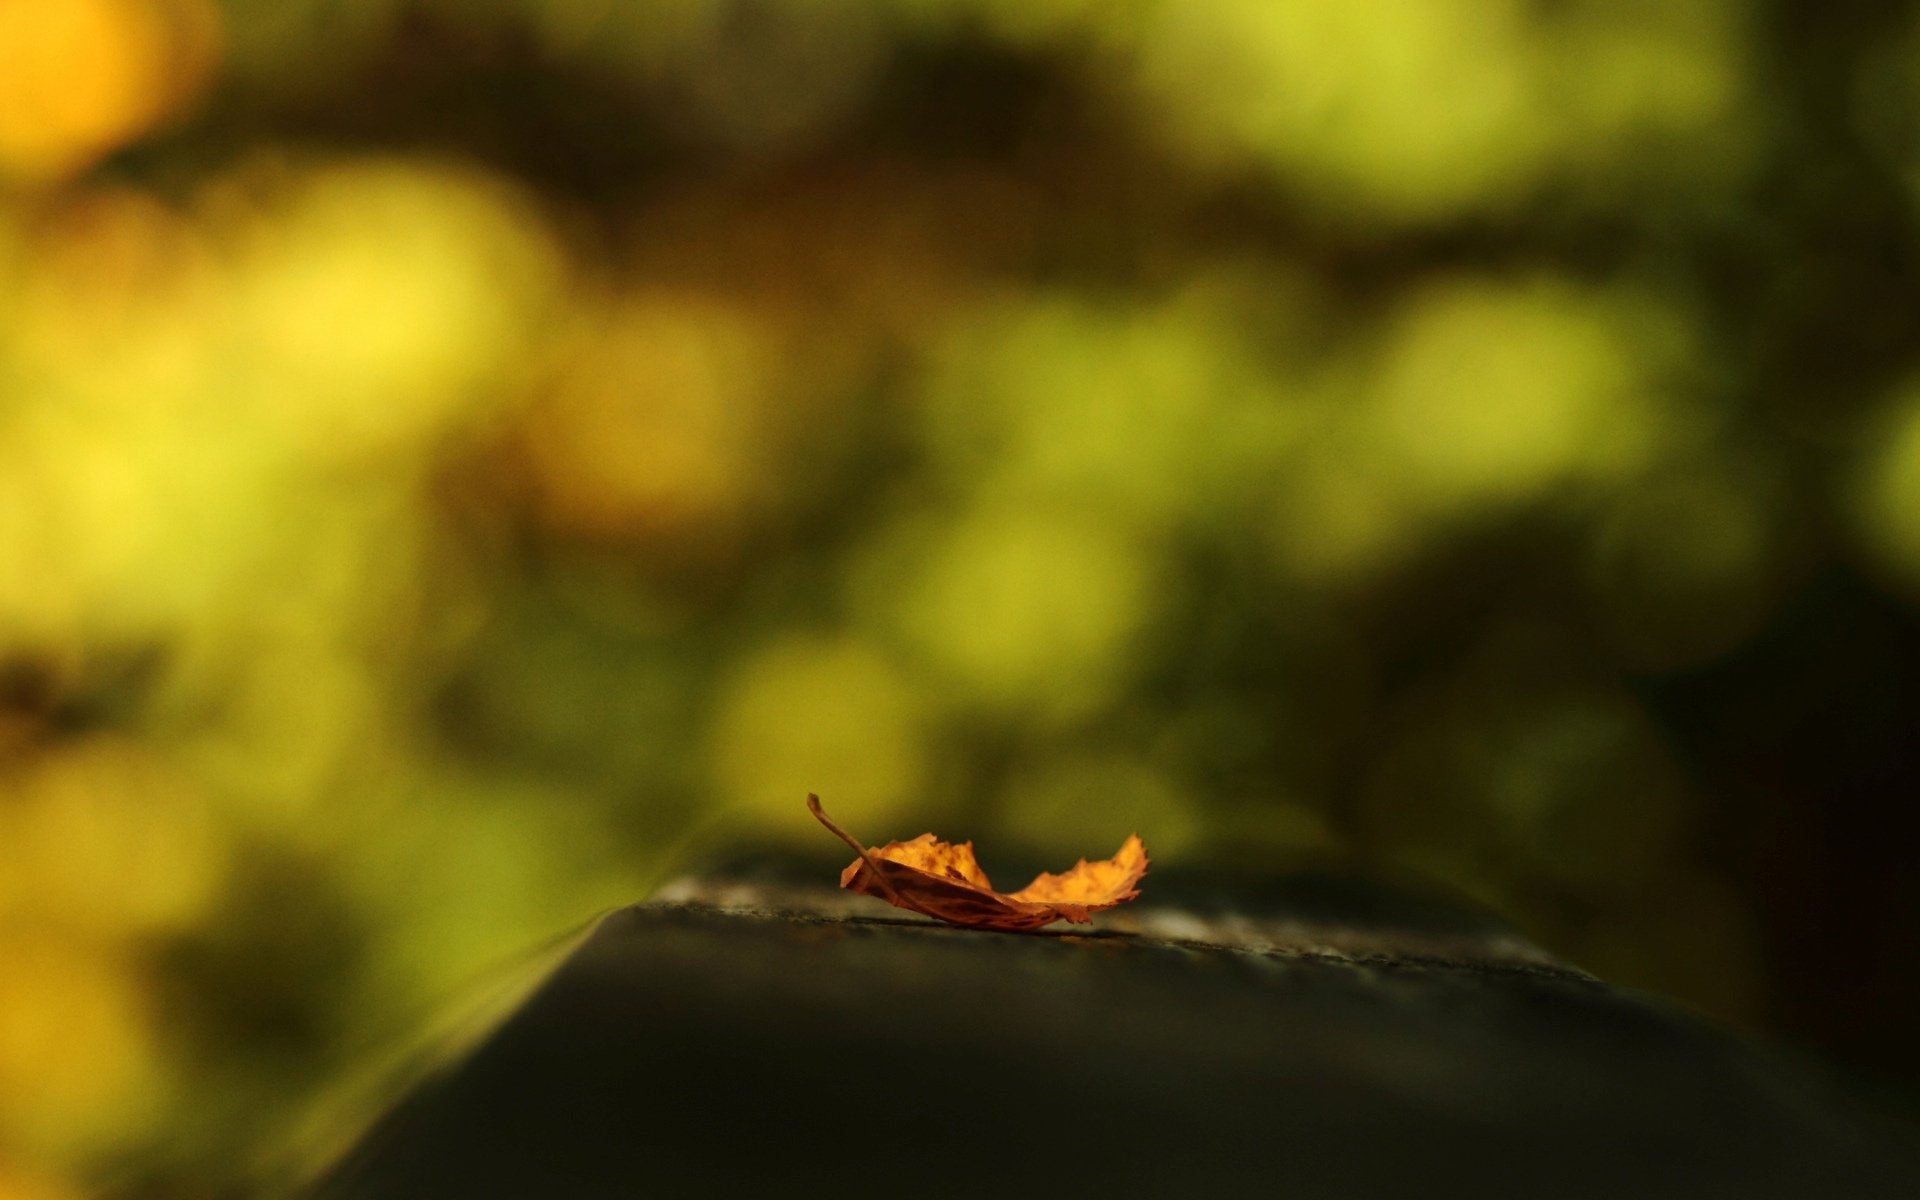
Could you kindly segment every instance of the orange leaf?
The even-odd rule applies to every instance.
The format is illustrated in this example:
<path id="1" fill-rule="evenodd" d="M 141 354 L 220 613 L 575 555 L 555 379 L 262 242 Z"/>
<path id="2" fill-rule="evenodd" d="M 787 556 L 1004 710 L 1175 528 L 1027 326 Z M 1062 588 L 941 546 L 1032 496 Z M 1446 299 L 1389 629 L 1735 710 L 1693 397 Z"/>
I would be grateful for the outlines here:
<path id="1" fill-rule="evenodd" d="M 1024 889 L 1010 893 L 996 892 L 973 856 L 972 843 L 948 844 L 928 833 L 906 842 L 892 842 L 877 848 L 865 847 L 824 814 L 817 796 L 808 795 L 808 809 L 824 826 L 854 849 L 860 857 L 843 871 L 839 886 L 957 926 L 1005 931 L 1031 931 L 1059 920 L 1087 924 L 1092 912 L 1112 907 L 1138 896 L 1137 886 L 1150 864 L 1142 839 L 1131 834 L 1112 859 L 1095 862 L 1081 861 L 1062 875 L 1043 873 Z"/>

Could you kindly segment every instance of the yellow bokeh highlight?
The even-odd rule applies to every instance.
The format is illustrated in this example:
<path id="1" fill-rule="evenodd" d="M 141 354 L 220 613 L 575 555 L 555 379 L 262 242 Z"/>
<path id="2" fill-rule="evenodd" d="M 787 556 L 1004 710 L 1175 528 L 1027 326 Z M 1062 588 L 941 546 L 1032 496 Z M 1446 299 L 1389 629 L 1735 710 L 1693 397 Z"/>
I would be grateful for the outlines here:
<path id="1" fill-rule="evenodd" d="M 239 380 L 298 443 L 327 458 L 351 461 L 388 458 L 484 422 L 508 385 L 529 369 L 533 332 L 544 319 L 561 270 L 555 246 L 531 200 L 470 169 L 375 160 L 335 164 L 281 178 L 263 168 L 261 181 L 237 180 L 266 193 L 238 239 L 232 297 L 243 320 Z"/>
<path id="2" fill-rule="evenodd" d="M 1672 380 L 1693 352 L 1683 322 L 1638 292 L 1584 289 L 1553 279 L 1452 276 L 1414 288 L 1372 328 L 1358 332 L 1297 388 L 1300 402 L 1296 432 L 1273 443 L 1278 466 L 1269 483 L 1270 552 L 1289 577 L 1312 586 L 1341 587 L 1373 579 L 1412 559 L 1449 531 L 1543 505 L 1587 499 L 1639 477 L 1655 463 L 1663 445 L 1697 439 L 1712 421 Z"/>
<path id="3" fill-rule="evenodd" d="M 98 738 L 61 755 L 39 758 L 20 771 L 0 777 L 9 799 L 0 809 L 0 844 L 7 847 L 9 865 L 0 875 L 0 921 L 30 912 L 56 912 L 64 923 L 104 935 L 165 933 L 190 928 L 206 917 L 223 884 L 229 851 L 227 829 L 192 777 L 129 742 Z"/>
<path id="4" fill-rule="evenodd" d="M 133 193 L 87 193 L 61 218 L 31 225 L 18 257 L 24 312 L 6 346 L 15 386 L 0 414 L 0 644 L 70 641 L 80 633 L 134 640 L 163 629 L 185 640 L 171 660 L 187 669 L 224 670 L 197 652 L 269 628 L 290 634 L 322 614 L 338 629 L 376 613 L 389 633 L 410 617 L 411 477 L 424 457 L 478 433 L 525 382 L 560 264 L 539 214 L 512 191 L 468 170 L 375 161 L 276 170 L 253 166 L 219 180 L 186 212 Z M 385 467 L 381 486 L 341 487 L 333 470 Z"/>
<path id="5" fill-rule="evenodd" d="M 10 377 L 0 409 L 0 645 L 71 635 L 77 624 L 115 623 L 154 591 L 154 582 L 194 568 L 167 533 L 192 539 L 206 528 L 185 515 L 226 472 L 203 474 L 195 467 L 218 453 L 221 438 L 199 436 L 186 414 L 204 409 L 202 390 L 217 371 L 215 281 L 204 240 L 180 213 L 148 196 L 119 189 L 78 193 L 68 206 L 23 226 L 15 263 L 19 314 L 0 331 L 0 360 Z M 200 553 L 222 556 L 214 543 L 204 543 Z"/>
<path id="6" fill-rule="evenodd" d="M 676 539 L 698 542 L 736 523 L 764 490 L 771 440 L 768 412 L 775 388 L 776 348 L 768 332 L 745 310 L 696 296 L 664 293 L 636 295 L 572 347 L 553 387 L 529 413 L 524 433 L 528 467 L 538 503 L 549 521 L 560 529 L 603 537 L 636 536 L 672 544 Z"/>
<path id="7" fill-rule="evenodd" d="M 1618 5 L 1568 4 L 1548 10 L 1510 0 L 1391 0 L 1363 6 L 1328 0 L 1273 4 L 1250 0 L 1194 5 L 1166 1 L 1148 6 L 1140 30 L 1117 37 L 1101 20 L 1070 27 L 1079 39 L 1122 42 L 1126 74 L 1140 94 L 1141 117 L 1177 154 L 1230 169 L 1250 163 L 1272 168 L 1327 221 L 1364 228 L 1441 221 L 1475 210 L 1501 210 L 1559 172 L 1571 173 L 1607 191 L 1648 172 L 1722 180 L 1747 161 L 1745 145 L 1726 128 L 1747 87 L 1742 11 L 1737 4 L 1636 5 L 1635 19 L 1622 21 Z"/>
<path id="8" fill-rule="evenodd" d="M 947 339 L 927 381 L 921 417 L 926 442 L 956 483 L 1099 508 L 1143 529 L 1155 530 L 1195 513 L 1205 513 L 1231 496 L 1255 464 L 1298 435 L 1300 423 L 1288 397 L 1196 288 L 1196 294 L 1141 312 L 1058 295 L 985 309 Z"/>
<path id="9" fill-rule="evenodd" d="M 876 647 L 856 638 L 820 635 L 784 637 L 752 653 L 726 682 L 715 717 L 709 753 L 718 794 L 754 821 L 757 833 L 800 840 L 818 835 L 800 802 L 811 791 L 829 799 L 844 821 L 880 833 L 925 804 L 923 792 L 932 768 L 932 714 L 907 675 Z"/>
<path id="10" fill-rule="evenodd" d="M 1605 303 L 1549 282 L 1515 285 L 1459 279 L 1435 285 L 1412 299 L 1391 326 L 1370 386 L 1372 433 L 1386 459 L 1406 485 L 1443 507 L 1468 510 L 1503 506 L 1532 498 L 1562 483 L 1618 476 L 1641 465 L 1656 440 L 1655 416 L 1635 364 L 1643 353 Z"/>
<path id="11" fill-rule="evenodd" d="M 117 426 L 70 409 L 21 420 L 0 441 L 0 609 L 7 619 L 0 641 L 70 637 L 81 628 L 132 633 L 206 602 L 245 555 L 251 542 L 222 539 L 195 544 L 195 538 L 235 528 L 223 506 L 239 478 L 200 467 L 224 462 L 213 446 L 192 441 L 189 428 Z"/>
<path id="12" fill-rule="evenodd" d="M 1586 3 L 1567 5 L 1551 26 L 1552 72 L 1542 100 L 1555 115 L 1566 154 L 1591 168 L 1596 188 L 1607 188 L 1610 175 L 1647 171 L 1652 149 L 1684 159 L 1685 169 L 1708 181 L 1724 179 L 1748 165 L 1753 145 L 1746 126 L 1737 119 L 1748 97 L 1749 8 L 1738 0 L 1701 0 L 1683 6 L 1638 0 L 1632 4 Z"/>
<path id="13" fill-rule="evenodd" d="M 218 35 L 214 8 L 203 0 L 0 0 L 0 176 L 11 174 L 33 180 L 58 178 L 80 169 L 150 128 L 199 83 L 211 65 Z"/>
<path id="14" fill-rule="evenodd" d="M 1881 574 L 1902 591 L 1920 596 L 1920 382 L 1910 382 L 1897 394 L 1872 432 L 1874 436 L 1863 454 L 1852 485 L 1855 523 L 1867 550 Z"/>
<path id="15" fill-rule="evenodd" d="M 25 403 L 82 403 L 92 412 L 125 421 L 158 411 L 172 413 L 189 404 L 213 373 L 221 306 L 212 251 L 204 230 L 176 206 L 128 187 L 79 190 L 61 207 L 37 216 L 22 228 L 15 296 L 18 308 L 3 338 L 19 372 L 17 396 Z"/>
<path id="16" fill-rule="evenodd" d="M 1389 215 L 1443 213 L 1487 196 L 1533 168 L 1545 149 L 1545 133 L 1534 105 L 1525 7 L 1515 0 L 1390 0 L 1362 6 L 1331 0 L 1276 4 L 1240 1 L 1220 5 L 1158 5 L 1158 23 L 1142 38 L 1142 77 L 1146 92 L 1164 101 L 1164 117 L 1182 144 L 1212 154 L 1275 161 L 1306 187 L 1359 198 Z"/>
<path id="17" fill-rule="evenodd" d="M 163 1080 L 148 987 L 126 955 L 110 945 L 77 938 L 71 931 L 14 920 L 0 925 L 0 1123 L 11 1143 L 43 1161 L 74 1161 L 140 1132 L 163 1097 Z"/>
<path id="18" fill-rule="evenodd" d="M 70 1180 L 57 1177 L 51 1173 L 26 1170 L 15 1164 L 0 1160 L 0 1200 L 85 1200 L 85 1194 L 78 1184 Z"/>
<path id="19" fill-rule="evenodd" d="M 1158 568 L 1146 546 L 1088 513 L 990 500 L 947 526 L 905 528 L 895 558 L 878 561 L 861 584 L 867 598 L 915 655 L 972 702 L 1000 712 L 1047 720 L 1076 718 L 1099 707 L 1123 684 L 1158 600 Z"/>

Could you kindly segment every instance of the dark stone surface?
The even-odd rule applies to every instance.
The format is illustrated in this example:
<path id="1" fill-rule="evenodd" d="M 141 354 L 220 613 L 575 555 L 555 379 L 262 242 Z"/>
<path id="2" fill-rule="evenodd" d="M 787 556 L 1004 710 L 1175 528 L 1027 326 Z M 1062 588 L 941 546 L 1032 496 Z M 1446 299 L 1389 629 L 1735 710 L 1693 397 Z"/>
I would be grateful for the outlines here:
<path id="1" fill-rule="evenodd" d="M 1824 1083 L 1705 1023 L 1562 966 L 1517 940 L 1467 924 L 1366 921 L 1273 912 L 1259 918 L 1137 907 L 1089 934 L 1005 936 L 948 929 L 839 893 L 707 884 L 680 888 L 681 900 L 614 912 L 487 1042 L 404 1100 L 315 1189 L 319 1197 L 631 1197 L 665 1195 L 958 1196 L 1017 1189 L 1038 1194 L 1327 1197 L 1920 1197 L 1920 1174 L 1890 1131 Z"/>

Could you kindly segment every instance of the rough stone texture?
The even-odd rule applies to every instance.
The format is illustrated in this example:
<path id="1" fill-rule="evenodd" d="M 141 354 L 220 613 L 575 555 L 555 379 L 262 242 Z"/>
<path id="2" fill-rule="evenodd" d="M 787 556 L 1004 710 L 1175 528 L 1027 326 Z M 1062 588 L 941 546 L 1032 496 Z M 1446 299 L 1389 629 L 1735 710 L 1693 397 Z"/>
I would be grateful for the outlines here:
<path id="1" fill-rule="evenodd" d="M 1569 968 L 1497 929 L 1340 889 L 1245 917 L 1224 908 L 1127 908 L 1091 931 L 1019 936 L 957 931 L 829 890 L 718 882 L 677 885 L 660 901 L 614 912 L 477 1052 L 429 1082 L 388 1114 L 315 1190 L 322 1197 L 570 1197 L 685 1195 L 959 1196 L 1018 1190 L 1037 1194 L 1328 1197 L 1920 1197 L 1920 1173 L 1891 1131 L 1826 1084 L 1703 1022 Z"/>

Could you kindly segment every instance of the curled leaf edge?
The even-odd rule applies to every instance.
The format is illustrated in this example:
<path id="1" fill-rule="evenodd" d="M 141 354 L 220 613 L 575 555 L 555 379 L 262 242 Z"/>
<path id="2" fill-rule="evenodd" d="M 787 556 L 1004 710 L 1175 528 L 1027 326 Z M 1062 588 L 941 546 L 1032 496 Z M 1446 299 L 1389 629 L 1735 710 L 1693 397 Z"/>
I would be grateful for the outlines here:
<path id="1" fill-rule="evenodd" d="M 881 889 L 890 903 L 945 925 L 963 929 L 1034 933 L 1039 932 L 1039 926 L 1021 929 L 977 925 L 959 921 L 930 910 L 895 888 L 880 864 L 891 860 L 883 859 L 871 848 L 864 845 L 825 813 L 817 794 L 808 793 L 806 805 L 814 817 L 833 834 L 856 852 L 868 875 Z M 1058 904 L 1036 901 L 1011 901 L 1011 895 L 987 888 L 987 893 L 1004 902 L 1041 905 L 1060 913 L 1056 918 L 1084 924 L 1090 912 L 1113 904 L 1100 904 L 1076 917 L 1061 912 Z M 1130 890 L 1128 895 L 1111 903 L 1118 903 L 1138 895 L 1137 891 Z M 1145 874 L 1145 854 L 1143 846 L 1141 877 Z M 1136 834 L 1128 839 L 1129 844 L 1138 840 Z M 1086 865 L 1084 858 L 1077 867 Z"/>

